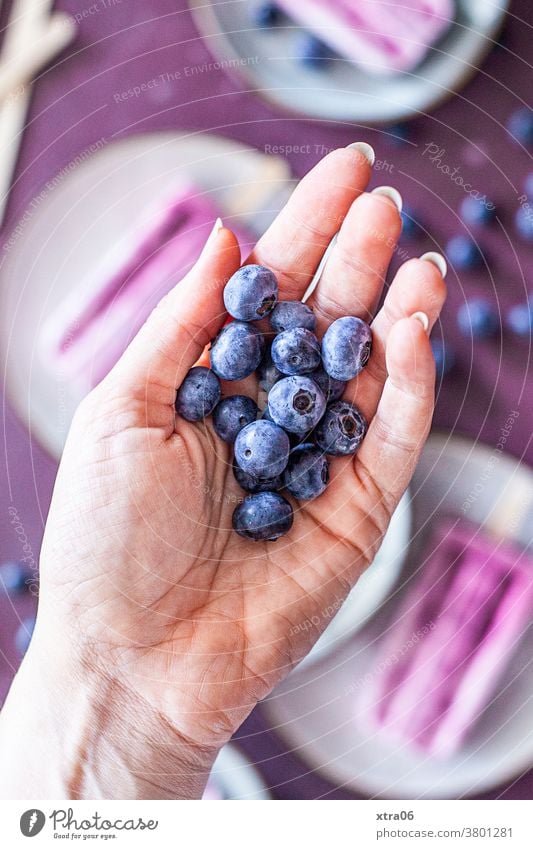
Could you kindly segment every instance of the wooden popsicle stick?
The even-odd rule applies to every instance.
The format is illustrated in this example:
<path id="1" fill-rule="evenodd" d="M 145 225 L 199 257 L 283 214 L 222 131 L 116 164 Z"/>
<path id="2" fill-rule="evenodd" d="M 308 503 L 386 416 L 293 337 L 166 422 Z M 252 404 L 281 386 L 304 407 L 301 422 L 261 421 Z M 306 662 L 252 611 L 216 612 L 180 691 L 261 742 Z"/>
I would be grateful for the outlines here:
<path id="1" fill-rule="evenodd" d="M 3 221 L 12 180 L 15 169 L 31 97 L 31 88 L 28 84 L 18 96 L 4 102 L 0 107 L 0 227 Z M 24 51 L 28 41 L 37 32 L 44 29 L 49 17 L 54 0 L 14 0 L 2 48 L 1 59 L 8 61 L 14 59 L 19 51 Z"/>
<path id="2" fill-rule="evenodd" d="M 64 49 L 74 36 L 76 29 L 73 19 L 61 13 L 56 13 L 50 19 L 42 33 L 36 33 L 35 37 L 30 40 L 24 51 L 18 51 L 12 60 L 4 63 L 0 61 L 0 104 L 11 95 L 15 97 L 21 93 L 21 89 L 30 83 L 32 79 L 39 70 L 51 61 L 54 56 Z"/>

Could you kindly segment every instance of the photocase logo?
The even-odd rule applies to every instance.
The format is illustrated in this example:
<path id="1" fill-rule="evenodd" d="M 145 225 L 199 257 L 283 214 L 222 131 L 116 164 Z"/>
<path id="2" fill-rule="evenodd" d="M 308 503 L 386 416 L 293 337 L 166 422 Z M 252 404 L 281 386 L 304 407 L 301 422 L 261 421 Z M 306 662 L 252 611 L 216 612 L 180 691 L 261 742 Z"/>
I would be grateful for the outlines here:
<path id="1" fill-rule="evenodd" d="M 44 826 L 46 819 L 45 815 L 41 810 L 35 809 L 30 809 L 23 813 L 20 819 L 20 828 L 23 835 L 27 837 L 33 837 L 40 833 Z"/>

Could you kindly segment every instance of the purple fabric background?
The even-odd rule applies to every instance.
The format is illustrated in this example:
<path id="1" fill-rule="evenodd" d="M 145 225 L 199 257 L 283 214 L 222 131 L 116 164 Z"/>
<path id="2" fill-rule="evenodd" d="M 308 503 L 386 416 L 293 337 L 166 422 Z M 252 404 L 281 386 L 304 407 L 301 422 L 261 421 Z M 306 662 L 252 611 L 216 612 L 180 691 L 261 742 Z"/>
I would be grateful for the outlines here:
<path id="1" fill-rule="evenodd" d="M 396 185 L 433 237 L 402 245 L 402 259 L 433 248 L 442 251 L 449 237 L 462 229 L 457 210 L 465 192 L 424 153 L 427 144 L 439 145 L 441 163 L 457 169 L 473 187 L 490 196 L 498 206 L 498 222 L 478 236 L 487 261 L 478 272 L 459 275 L 452 266 L 449 272 L 450 297 L 443 318 L 443 332 L 460 354 L 456 373 L 440 387 L 435 424 L 495 445 L 511 409 L 521 412 L 506 444 L 506 450 L 532 463 L 530 342 L 517 342 L 506 333 L 487 343 L 467 344 L 458 337 L 455 328 L 456 306 L 475 293 L 488 295 L 502 311 L 525 295 L 533 261 L 533 247 L 517 239 L 512 222 L 525 176 L 533 169 L 530 153 L 511 142 L 504 126 L 511 112 L 529 100 L 533 80 L 529 66 L 532 16 L 529 0 L 515 0 L 504 37 L 466 89 L 432 114 L 411 122 L 407 143 L 395 143 L 388 128 L 374 130 L 345 122 L 322 122 L 284 114 L 245 90 L 246 85 L 220 71 L 201 74 L 169 83 L 123 103 L 115 103 L 114 94 L 163 73 L 213 60 L 195 28 L 183 0 L 114 0 L 80 22 L 77 43 L 63 59 L 41 77 L 35 89 L 4 231 L 5 236 L 46 181 L 95 141 L 158 129 L 189 129 L 214 132 L 261 147 L 267 144 L 319 144 L 331 149 L 362 138 L 374 144 L 379 162 L 373 182 Z M 0 536 L 2 560 L 21 558 L 21 545 L 7 509 L 14 506 L 36 561 L 55 472 L 55 464 L 36 444 L 4 404 L 4 459 L 1 472 Z M 259 711 L 255 711 L 238 736 L 279 798 L 350 797 L 306 769 L 268 730 Z M 20 620 L 33 611 L 33 600 L 0 601 L 0 700 L 4 697 L 18 662 L 12 636 Z M 488 795 L 511 798 L 532 798 L 533 772 Z M 290 158 L 294 173 L 299 178 L 319 156 L 298 154 Z M 83 4 L 62 0 L 57 6 L 75 14 Z"/>

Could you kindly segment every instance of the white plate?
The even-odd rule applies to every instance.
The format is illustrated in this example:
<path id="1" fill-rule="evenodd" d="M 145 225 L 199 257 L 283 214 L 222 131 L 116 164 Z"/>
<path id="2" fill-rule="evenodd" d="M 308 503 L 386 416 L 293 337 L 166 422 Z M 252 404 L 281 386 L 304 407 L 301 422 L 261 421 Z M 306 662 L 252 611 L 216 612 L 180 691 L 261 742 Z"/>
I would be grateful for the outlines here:
<path id="1" fill-rule="evenodd" d="M 99 151 L 71 171 L 31 207 L 6 242 L 0 267 L 0 347 L 5 370 L 5 385 L 10 402 L 20 417 L 50 454 L 56 458 L 60 456 L 72 416 L 80 398 L 60 375 L 54 375 L 42 364 L 37 341 L 44 323 L 68 292 L 91 281 L 91 269 L 99 269 L 102 258 L 126 233 L 134 229 L 143 209 L 168 194 L 169 186 L 184 176 L 189 177 L 205 190 L 209 191 L 222 208 L 232 210 L 226 220 L 230 226 L 239 222 L 253 232 L 262 232 L 281 206 L 288 190 L 290 174 L 287 162 L 276 157 L 269 157 L 245 145 L 207 134 L 179 134 L 166 132 L 138 136 L 116 142 Z"/>
<path id="2" fill-rule="evenodd" d="M 211 4 L 203 0 L 189 0 L 198 27 L 212 53 L 231 70 L 235 70 L 262 97 L 289 111 L 331 120 L 349 120 L 371 124 L 402 121 L 428 111 L 463 86 L 477 70 L 481 61 L 493 46 L 509 5 L 508 0 L 497 0 L 487 3 L 476 0 L 457 0 L 458 19 L 444 38 L 420 66 L 411 72 L 394 77 L 378 78 L 368 75 L 349 62 L 339 59 L 331 61 L 326 70 L 309 70 L 302 67 L 292 58 L 294 39 L 300 28 L 295 26 L 277 27 L 264 30 L 253 26 L 250 16 L 251 0 L 227 0 Z"/>
<path id="3" fill-rule="evenodd" d="M 209 779 L 219 790 L 225 800 L 267 800 L 272 798 L 258 771 L 236 745 L 229 743 L 222 748 L 215 762 Z"/>
<path id="4" fill-rule="evenodd" d="M 376 645 L 388 624 L 394 620 L 394 610 L 402 593 L 395 593 L 386 610 L 337 651 L 307 669 L 296 670 L 263 705 L 272 727 L 302 760 L 337 785 L 371 796 L 400 799 L 476 797 L 495 786 L 510 781 L 533 766 L 533 627 L 524 635 L 499 684 L 497 694 L 484 711 L 462 749 L 447 760 L 433 759 L 395 745 L 376 734 L 366 733 L 356 715 L 360 688 L 377 663 Z M 470 521 L 481 524 L 497 537 L 504 535 L 521 546 L 533 548 L 533 472 L 517 460 L 463 439 L 434 434 L 429 440 L 411 486 L 414 531 L 413 557 L 407 558 L 416 564 L 416 549 L 423 547 L 434 518 L 441 513 L 465 517 L 463 503 L 476 493 L 466 515 Z M 407 563 L 405 579 L 411 574 Z"/>

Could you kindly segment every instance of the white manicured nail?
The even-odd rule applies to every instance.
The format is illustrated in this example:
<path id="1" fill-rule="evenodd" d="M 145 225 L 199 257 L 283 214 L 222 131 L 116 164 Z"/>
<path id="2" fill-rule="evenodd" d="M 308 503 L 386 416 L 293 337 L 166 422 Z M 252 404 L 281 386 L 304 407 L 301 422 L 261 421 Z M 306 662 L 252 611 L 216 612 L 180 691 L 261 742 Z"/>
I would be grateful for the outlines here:
<path id="1" fill-rule="evenodd" d="M 413 314 L 411 318 L 415 319 L 420 322 L 423 327 L 425 332 L 428 333 L 429 329 L 429 319 L 426 313 L 420 311 Z"/>
<path id="2" fill-rule="evenodd" d="M 373 189 L 371 193 L 389 198 L 394 204 L 398 210 L 399 213 L 401 213 L 403 205 L 403 200 L 401 195 L 398 190 L 390 186 L 380 186 Z"/>
<path id="3" fill-rule="evenodd" d="M 427 261 L 433 263 L 437 267 L 440 272 L 442 277 L 445 278 L 447 273 L 447 264 L 445 258 L 440 253 L 434 252 L 427 252 L 420 257 L 421 260 Z"/>
<path id="4" fill-rule="evenodd" d="M 375 160 L 375 152 L 373 148 L 370 144 L 363 142 L 356 142 L 348 145 L 347 144 L 347 148 L 358 151 L 368 162 L 373 167 Z"/>
<path id="5" fill-rule="evenodd" d="M 212 230 L 209 235 L 204 246 L 203 251 L 205 251 L 212 243 L 215 239 L 218 233 L 224 226 L 221 218 L 219 216 L 216 220 Z"/>

